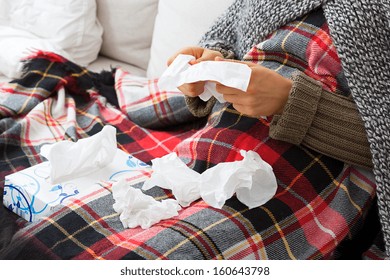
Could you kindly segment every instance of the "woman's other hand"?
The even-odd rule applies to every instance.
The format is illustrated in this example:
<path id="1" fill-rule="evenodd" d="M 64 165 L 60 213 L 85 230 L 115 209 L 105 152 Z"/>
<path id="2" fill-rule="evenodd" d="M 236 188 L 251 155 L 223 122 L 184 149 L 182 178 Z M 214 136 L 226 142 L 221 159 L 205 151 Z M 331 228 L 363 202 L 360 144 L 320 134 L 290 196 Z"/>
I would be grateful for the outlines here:
<path id="1" fill-rule="evenodd" d="M 191 55 L 196 58 L 189 63 L 192 65 L 204 61 L 214 61 L 218 57 L 222 59 L 223 55 L 220 52 L 199 47 L 194 46 L 192 47 L 187 47 L 182 49 L 168 59 L 167 64 L 170 65 L 179 54 Z M 200 80 L 200 82 L 190 83 L 184 84 L 177 88 L 186 95 L 191 97 L 195 97 L 201 94 L 204 90 L 205 82 Z"/>
<path id="2" fill-rule="evenodd" d="M 216 89 L 219 93 L 223 94 L 224 99 L 228 102 L 232 104 L 235 109 L 239 112 L 252 117 L 269 116 L 282 113 L 289 96 L 292 86 L 292 81 L 289 79 L 282 76 L 274 71 L 254 63 L 241 61 L 235 61 L 233 62 L 247 64 L 252 70 L 250 81 L 246 92 L 233 88 L 225 86 L 221 84 L 217 84 Z M 231 61 L 217 57 L 215 61 Z"/>

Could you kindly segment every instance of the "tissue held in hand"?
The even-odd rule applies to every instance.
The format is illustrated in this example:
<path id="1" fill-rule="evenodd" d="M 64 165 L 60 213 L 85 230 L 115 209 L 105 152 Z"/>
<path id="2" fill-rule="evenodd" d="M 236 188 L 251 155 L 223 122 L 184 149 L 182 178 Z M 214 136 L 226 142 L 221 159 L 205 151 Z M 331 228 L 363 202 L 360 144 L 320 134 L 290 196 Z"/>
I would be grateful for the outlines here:
<path id="1" fill-rule="evenodd" d="M 251 73 L 251 68 L 245 64 L 227 61 L 206 61 L 198 63 L 194 65 L 190 65 L 189 62 L 195 59 L 195 56 L 179 54 L 176 58 L 161 76 L 158 83 L 159 88 L 163 90 L 172 90 L 186 83 L 191 83 L 201 81 L 206 81 L 204 92 L 199 97 L 204 101 L 208 101 L 212 95 L 220 102 L 223 103 L 225 101 L 222 95 L 216 91 L 216 82 L 220 83 L 226 86 L 239 89 L 239 90 L 246 91 L 250 81 Z"/>
<path id="2" fill-rule="evenodd" d="M 253 208 L 264 204 L 275 195 L 277 188 L 277 182 L 271 166 L 267 163 L 254 151 L 243 151 L 242 149 L 241 154 L 244 158 L 240 161 L 220 163 L 200 174 L 189 168 L 179 159 L 175 153 L 169 154 L 163 157 L 152 160 L 152 166 L 153 172 L 150 178 L 144 182 L 143 189 L 147 190 L 155 186 L 171 189 L 173 194 L 182 206 L 187 206 L 194 201 L 201 198 L 209 205 L 216 208 L 222 208 L 226 200 L 232 197 L 235 192 L 239 201 L 251 208 Z"/>

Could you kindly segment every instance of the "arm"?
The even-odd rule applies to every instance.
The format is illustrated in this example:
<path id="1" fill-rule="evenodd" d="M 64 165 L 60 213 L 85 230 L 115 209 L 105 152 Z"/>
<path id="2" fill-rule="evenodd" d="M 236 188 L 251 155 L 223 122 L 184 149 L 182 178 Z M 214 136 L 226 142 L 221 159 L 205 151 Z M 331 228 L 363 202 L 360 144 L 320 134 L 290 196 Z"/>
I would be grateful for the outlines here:
<path id="1" fill-rule="evenodd" d="M 297 145 L 302 145 L 342 161 L 368 168 L 372 168 L 371 155 L 364 126 L 353 100 L 337 94 L 326 92 L 319 83 L 302 73 L 298 72 L 292 78 L 292 86 L 288 91 L 286 101 L 279 110 L 276 102 L 270 98 L 269 94 L 264 94 L 255 89 L 259 87 L 265 88 L 260 80 L 257 87 L 252 87 L 253 92 L 239 93 L 232 93 L 229 87 L 217 86 L 218 91 L 224 93 L 224 98 L 234 106 L 240 112 L 250 116 L 257 117 L 263 115 L 275 115 L 270 125 L 270 137 L 274 139 L 288 142 Z M 202 117 L 209 114 L 215 102 L 213 98 L 206 103 L 196 97 L 186 96 L 186 103 L 190 112 L 195 116 Z M 265 71 L 273 76 L 265 80 L 281 86 L 285 78 L 276 76 L 269 70 L 258 68 L 258 71 Z M 286 89 L 280 88 L 281 96 L 283 95 Z M 275 86 L 271 86 L 271 91 L 275 94 Z M 264 106 L 256 106 L 258 100 Z M 268 110 L 274 106 L 273 112 Z M 254 97 L 249 99 L 250 95 Z"/>
<path id="2" fill-rule="evenodd" d="M 297 73 L 292 78 L 293 82 L 293 86 L 286 104 L 282 113 L 274 116 L 270 126 L 270 137 L 298 145 L 302 145 L 345 162 L 361 166 L 368 168 L 372 167 L 371 155 L 365 129 L 353 99 L 324 91 L 320 84 L 302 73 Z"/>
<path id="3" fill-rule="evenodd" d="M 216 88 L 218 92 L 222 93 L 226 101 L 232 103 L 234 108 L 238 111 L 249 116 L 257 117 L 262 116 L 274 116 L 270 129 L 270 137 L 298 145 L 302 145 L 344 162 L 368 168 L 372 168 L 371 155 L 364 125 L 353 100 L 349 98 L 323 90 L 320 83 L 299 72 L 293 75 L 292 80 L 288 79 L 273 71 L 260 65 L 241 61 L 240 63 L 245 63 L 253 69 L 250 82 L 246 92 L 234 89 L 218 84 Z M 221 60 L 218 56 L 215 60 Z"/>

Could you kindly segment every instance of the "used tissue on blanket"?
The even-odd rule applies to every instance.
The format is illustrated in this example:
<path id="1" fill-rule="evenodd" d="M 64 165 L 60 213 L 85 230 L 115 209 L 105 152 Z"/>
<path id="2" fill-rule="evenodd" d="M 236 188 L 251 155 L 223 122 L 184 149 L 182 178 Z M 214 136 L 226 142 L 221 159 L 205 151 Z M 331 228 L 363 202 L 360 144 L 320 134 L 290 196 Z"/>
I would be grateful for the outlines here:
<path id="1" fill-rule="evenodd" d="M 275 195 L 277 188 L 277 182 L 271 166 L 267 163 L 254 151 L 246 151 L 242 150 L 241 153 L 244 159 L 240 161 L 220 163 L 213 167 L 208 169 L 201 174 L 192 170 L 188 167 L 179 159 L 175 153 L 169 154 L 163 157 L 152 160 L 152 166 L 153 172 L 150 178 L 145 181 L 142 188 L 146 190 L 156 186 L 172 190 L 173 195 L 184 208 L 192 202 L 201 198 L 209 205 L 216 208 L 222 208 L 226 200 L 236 194 L 238 200 L 250 208 L 261 206 Z"/>
<path id="2" fill-rule="evenodd" d="M 194 56 L 179 54 L 176 58 L 160 77 L 158 83 L 159 88 L 163 90 L 172 90 L 186 83 L 191 83 L 201 81 L 206 81 L 204 92 L 199 96 L 203 101 L 207 101 L 213 96 L 221 103 L 225 102 L 223 95 L 216 91 L 216 82 L 220 83 L 226 86 L 239 89 L 239 90 L 246 91 L 251 77 L 251 68 L 245 64 L 227 61 L 205 61 L 192 65 L 188 63 L 196 58 Z"/>
<path id="3" fill-rule="evenodd" d="M 58 158 L 53 153 L 49 158 L 53 155 L 55 161 L 59 160 L 63 158 L 65 162 L 56 162 L 55 168 L 67 168 L 74 170 L 75 174 L 74 176 L 67 170 L 53 170 L 52 162 L 47 161 L 9 175 L 5 177 L 5 181 L 3 202 L 6 207 L 28 221 L 32 222 L 48 216 L 56 210 L 74 200 L 91 194 L 103 188 L 99 182 L 104 181 L 108 182 L 117 180 L 126 173 L 126 177 L 144 177 L 145 170 L 150 170 L 150 166 L 117 148 L 115 137 L 115 129 L 112 127 L 104 128 L 102 131 L 89 138 L 82 139 L 69 146 L 69 141 L 60 142 L 60 150 L 65 147 L 70 147 L 66 156 Z M 51 182 L 51 173 L 60 178 L 66 178 L 66 180 L 54 183 Z M 55 144 L 46 151 L 48 154 L 56 152 Z M 81 169 L 76 171 L 74 167 L 69 165 L 72 162 Z M 88 170 L 89 165 L 93 171 Z M 114 142 L 111 135 L 114 134 Z M 81 146 L 76 146 L 78 142 Z M 86 150 L 81 151 L 81 147 Z M 94 150 L 97 154 L 92 154 Z M 88 160 L 89 155 L 92 160 Z"/>
<path id="4" fill-rule="evenodd" d="M 115 182 L 112 187 L 113 197 L 115 200 L 113 207 L 116 212 L 120 214 L 120 220 L 125 228 L 134 228 L 139 226 L 143 229 L 147 229 L 154 224 L 162 220 L 171 218 L 178 215 L 178 212 L 181 208 L 176 200 L 172 199 L 167 199 L 160 201 L 162 202 L 156 200 L 152 197 L 143 193 L 141 190 L 128 185 L 125 178 L 123 176 L 119 181 Z"/>
<path id="5" fill-rule="evenodd" d="M 151 177 L 144 182 L 143 189 L 147 190 L 155 186 L 157 186 L 171 190 L 176 199 L 182 207 L 187 207 L 194 201 L 200 198 L 200 174 L 197 172 L 187 167 L 185 163 L 179 159 L 176 153 L 171 153 L 158 159 L 157 158 L 152 160 L 152 166 L 153 172 Z"/>

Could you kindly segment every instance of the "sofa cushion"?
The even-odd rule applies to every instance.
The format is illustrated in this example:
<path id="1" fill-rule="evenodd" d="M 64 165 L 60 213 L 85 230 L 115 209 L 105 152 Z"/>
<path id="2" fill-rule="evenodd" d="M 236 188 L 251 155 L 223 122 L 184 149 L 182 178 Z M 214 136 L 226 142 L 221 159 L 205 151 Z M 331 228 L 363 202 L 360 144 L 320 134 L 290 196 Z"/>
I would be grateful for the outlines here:
<path id="1" fill-rule="evenodd" d="M 17 76 L 20 65 L 19 60 L 28 55 L 31 51 L 39 49 L 47 51 L 54 51 L 81 65 L 86 65 L 95 60 L 100 49 L 102 40 L 102 28 L 96 19 L 96 4 L 95 0 L 86 0 L 82 1 L 76 0 L 47 0 L 43 1 L 37 0 L 21 0 L 17 1 L 11 0 L 1 0 L 2 11 L 0 14 L 0 62 L 0 72 L 10 77 Z"/>
<path id="2" fill-rule="evenodd" d="M 155 17 L 157 13 L 158 0 L 97 0 L 98 10 L 98 18 L 104 29 L 103 42 L 101 53 L 105 56 L 137 66 L 146 70 L 148 64 Z"/>
<path id="3" fill-rule="evenodd" d="M 88 66 L 88 69 L 95 72 L 101 72 L 102 70 L 106 70 L 108 71 L 113 68 L 118 68 L 122 69 L 122 70 L 130 73 L 133 75 L 145 77 L 146 73 L 145 69 L 140 68 L 134 65 L 121 61 L 119 61 L 100 55 L 97 59 Z M 0 80 L 1 82 L 1 78 L 0 76 Z"/>
<path id="4" fill-rule="evenodd" d="M 191 45 L 196 45 L 203 35 L 222 12 L 229 7 L 234 0 L 185 0 L 159 0 L 158 13 L 156 18 L 152 43 L 151 48 L 151 55 L 147 70 L 147 77 L 152 78 L 159 77 L 166 68 L 166 63 L 167 59 L 181 48 Z"/>
<path id="5" fill-rule="evenodd" d="M 10 81 L 10 79 L 9 78 L 5 76 L 0 74 L 0 87 L 1 85 L 2 84 Z"/>

